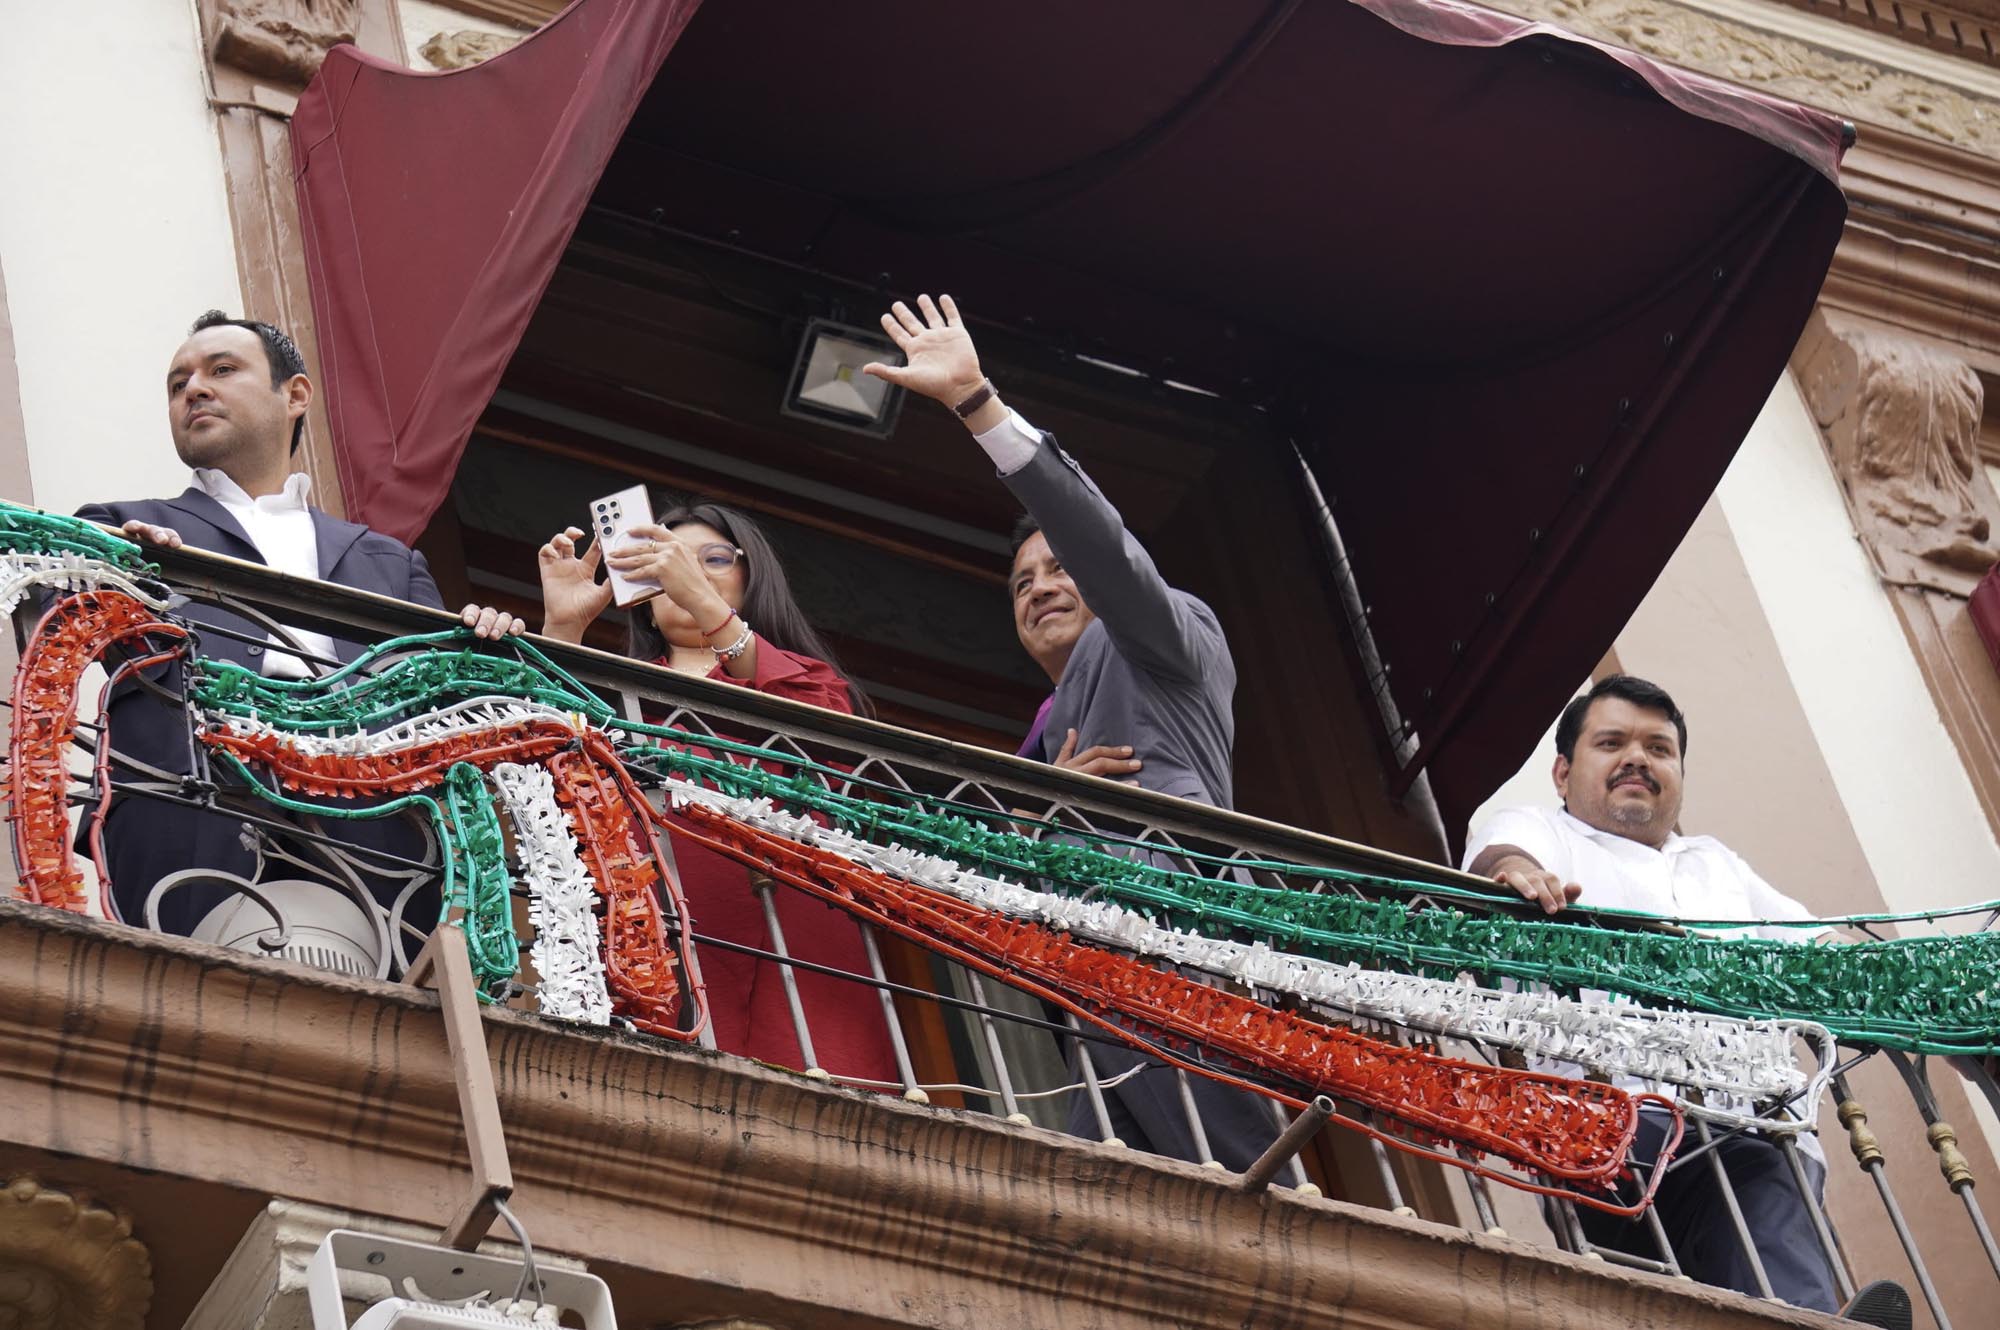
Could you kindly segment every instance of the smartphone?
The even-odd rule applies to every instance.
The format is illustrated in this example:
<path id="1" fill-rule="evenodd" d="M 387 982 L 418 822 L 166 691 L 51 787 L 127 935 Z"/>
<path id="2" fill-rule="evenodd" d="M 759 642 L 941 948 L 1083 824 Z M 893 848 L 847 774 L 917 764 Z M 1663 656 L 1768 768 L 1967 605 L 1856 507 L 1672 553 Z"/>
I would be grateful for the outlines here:
<path id="1" fill-rule="evenodd" d="M 590 529 L 600 548 L 606 555 L 630 542 L 629 530 L 634 526 L 651 524 L 654 519 L 646 486 L 637 485 L 592 501 L 590 508 Z M 662 592 L 661 586 L 651 578 L 629 578 L 606 566 L 616 605 L 622 608 L 644 603 Z"/>

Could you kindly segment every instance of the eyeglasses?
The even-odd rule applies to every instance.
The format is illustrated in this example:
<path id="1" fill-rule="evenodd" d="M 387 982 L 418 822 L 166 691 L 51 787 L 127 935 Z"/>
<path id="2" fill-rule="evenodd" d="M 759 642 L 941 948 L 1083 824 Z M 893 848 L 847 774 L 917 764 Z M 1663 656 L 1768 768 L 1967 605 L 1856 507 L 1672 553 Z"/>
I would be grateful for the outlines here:
<path id="1" fill-rule="evenodd" d="M 725 543 L 713 542 L 696 547 L 696 555 L 704 570 L 712 574 L 724 573 L 733 568 L 744 555 L 740 548 Z"/>

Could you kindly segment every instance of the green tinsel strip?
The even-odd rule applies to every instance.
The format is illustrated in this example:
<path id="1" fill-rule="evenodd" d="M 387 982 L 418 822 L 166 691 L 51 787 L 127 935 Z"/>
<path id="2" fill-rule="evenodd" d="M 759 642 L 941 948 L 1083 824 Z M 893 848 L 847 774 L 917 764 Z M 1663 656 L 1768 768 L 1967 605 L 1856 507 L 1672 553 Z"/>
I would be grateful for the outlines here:
<path id="1" fill-rule="evenodd" d="M 680 748 L 636 747 L 629 754 L 745 797 L 762 797 L 833 816 L 854 833 L 927 850 L 975 866 L 1044 880 L 1055 891 L 1100 894 L 1187 931 L 1238 933 L 1288 951 L 1445 977 L 1468 971 L 1489 980 L 1503 975 L 1569 989 L 1598 988 L 1725 1015 L 1818 1020 L 1850 1040 L 1926 1052 L 1991 1051 L 2000 1027 L 1992 976 L 2000 972 L 2000 935 L 1984 933 L 1821 947 L 1749 938 L 1686 936 L 1455 910 L 1264 887 L 1176 872 L 1106 851 L 1141 848 L 1135 842 L 1040 824 L 1063 840 L 1038 840 L 954 814 L 909 807 L 907 792 L 890 792 L 893 802 L 835 795 L 825 783 L 850 777 L 783 752 L 617 719 L 608 706 L 527 643 L 515 659 L 473 650 L 423 650 L 470 639 L 450 633 L 396 639 L 326 681 L 274 681 L 234 666 L 204 661 L 193 688 L 201 704 L 303 733 L 367 730 L 476 696 L 513 696 L 582 714 L 596 724 L 751 758 L 749 763 L 700 758 Z M 1492 906 L 1491 898 L 1461 888 L 1389 879 L 1312 866 L 1259 861 L 1230 867 L 1266 868 L 1302 878 Z M 1870 915 L 1854 922 L 1892 922 L 1909 916 Z M 1211 856 L 1189 855 L 1214 866 L 1230 863 Z"/>
<path id="2" fill-rule="evenodd" d="M 456 832 L 451 849 L 457 862 L 454 877 L 459 887 L 450 902 L 463 910 L 462 922 L 473 969 L 485 987 L 501 997 L 518 970 L 520 948 L 514 926 L 510 895 L 510 879 L 502 830 L 485 774 L 470 763 L 460 762 L 448 769 L 445 784 L 446 805 Z"/>
<path id="3" fill-rule="evenodd" d="M 447 631 L 387 641 L 345 668 L 321 680 L 280 680 L 225 661 L 198 660 L 190 684 L 193 698 L 209 709 L 245 716 L 297 733 L 353 733 L 379 729 L 418 714 L 476 698 L 502 696 L 537 702 L 583 715 L 597 725 L 739 755 L 754 761 L 778 763 L 810 780 L 816 777 L 871 789 L 893 803 L 911 798 L 908 791 L 777 750 L 618 718 L 611 708 L 528 643 L 512 643 L 525 659 L 515 660 L 465 648 L 470 636 Z M 1379 891 L 1425 893 L 1491 908 L 1494 895 L 1447 885 L 1413 883 L 1336 869 L 1261 860 L 1230 860 L 1192 850 L 1176 850 L 1181 857 L 1211 866 L 1269 870 L 1314 880 L 1358 883 Z M 1018 813 L 1005 815 L 1011 826 L 1032 825 L 1053 833 L 1082 836 L 1097 846 L 1156 852 L 1158 847 L 1117 835 L 1075 832 L 1059 824 Z M 925 796 L 924 803 L 972 817 L 999 817 L 991 808 Z M 442 643 L 460 644 L 458 651 L 417 650 Z"/>
<path id="4" fill-rule="evenodd" d="M 0 501 L 0 549 L 10 553 L 53 555 L 75 554 L 107 562 L 131 571 L 152 571 L 135 542 L 111 534 L 93 523 L 78 518 L 44 512 Z"/>
<path id="5" fill-rule="evenodd" d="M 2000 972 L 2000 935 L 1984 933 L 1820 946 L 1742 937 L 1718 938 L 1411 907 L 1401 902 L 1288 890 L 1199 877 L 1112 855 L 1087 845 L 1035 840 L 952 816 L 852 800 L 811 779 L 669 749 L 645 746 L 629 755 L 734 795 L 822 813 L 856 835 L 937 854 L 975 869 L 1027 878 L 1063 895 L 1104 897 L 1186 932 L 1254 939 L 1282 951 L 1451 979 L 1461 972 L 1546 983 L 1564 990 L 1597 988 L 1719 1014 L 1818 1021 L 1854 1042 L 1932 1053 L 1988 1052 L 1995 1048 L 2000 1012 L 1992 976 Z"/>

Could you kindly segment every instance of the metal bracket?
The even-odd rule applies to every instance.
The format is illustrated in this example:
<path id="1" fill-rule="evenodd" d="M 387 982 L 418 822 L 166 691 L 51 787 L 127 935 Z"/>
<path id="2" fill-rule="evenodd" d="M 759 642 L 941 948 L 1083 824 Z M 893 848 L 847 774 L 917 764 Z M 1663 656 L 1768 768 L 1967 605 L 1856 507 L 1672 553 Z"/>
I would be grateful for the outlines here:
<path id="1" fill-rule="evenodd" d="M 473 1190 L 445 1227 L 441 1241 L 461 1251 L 474 1251 L 499 1215 L 497 1205 L 511 1197 L 514 1187 L 480 1015 L 477 992 L 464 935 L 458 925 L 445 923 L 433 932 L 407 971 L 405 982 L 414 987 L 437 989 L 473 1176 Z"/>

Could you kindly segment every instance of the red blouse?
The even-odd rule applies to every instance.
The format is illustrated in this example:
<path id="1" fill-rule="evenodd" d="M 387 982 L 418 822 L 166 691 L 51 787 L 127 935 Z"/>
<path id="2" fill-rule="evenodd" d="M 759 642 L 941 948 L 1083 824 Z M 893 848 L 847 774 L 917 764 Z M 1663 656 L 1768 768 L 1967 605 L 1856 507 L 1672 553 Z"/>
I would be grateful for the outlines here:
<path id="1" fill-rule="evenodd" d="M 791 1068 L 805 1067 L 777 963 L 716 947 L 701 953 L 714 1032 L 719 1049 Z M 879 996 L 863 985 L 807 970 L 794 970 L 795 979 L 818 1063 L 835 1074 L 897 1084 L 897 1067 Z M 774 944 L 748 871 L 739 863 L 676 836 L 674 852 L 697 932 L 770 951 Z M 772 900 L 793 957 L 865 975 L 870 971 L 868 959 L 854 918 L 786 886 L 776 886 Z M 846 682 L 827 662 L 777 648 L 759 636 L 756 673 L 751 679 L 733 679 L 719 664 L 709 677 L 842 712 L 853 712 Z"/>
<path id="2" fill-rule="evenodd" d="M 776 696 L 850 714 L 853 710 L 846 681 L 825 661 L 777 648 L 758 634 L 756 671 L 750 679 L 740 679 L 730 675 L 720 661 L 708 675 L 711 679 L 733 683 Z M 660 656 L 655 663 L 670 666 L 670 657 Z"/>

